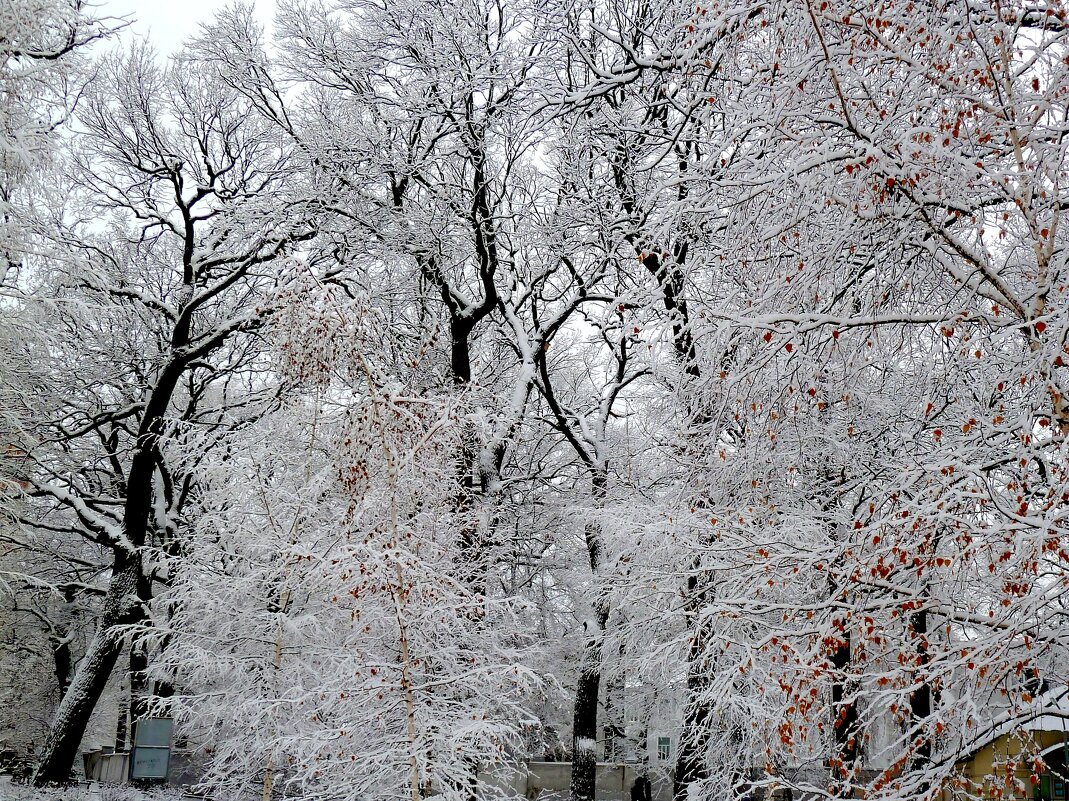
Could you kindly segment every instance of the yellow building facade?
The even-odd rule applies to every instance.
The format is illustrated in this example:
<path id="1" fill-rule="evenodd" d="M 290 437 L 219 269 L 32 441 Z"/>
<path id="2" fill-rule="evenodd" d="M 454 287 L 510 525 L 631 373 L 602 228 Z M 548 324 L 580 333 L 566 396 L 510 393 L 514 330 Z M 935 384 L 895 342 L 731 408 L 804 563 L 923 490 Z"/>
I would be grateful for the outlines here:
<path id="1" fill-rule="evenodd" d="M 1046 715 L 1023 728 L 993 736 L 988 742 L 957 762 L 958 777 L 944 792 L 944 801 L 963 801 L 967 799 L 995 799 L 1006 801 L 1069 801 L 1069 774 L 1066 767 L 1069 744 L 1069 721 Z"/>

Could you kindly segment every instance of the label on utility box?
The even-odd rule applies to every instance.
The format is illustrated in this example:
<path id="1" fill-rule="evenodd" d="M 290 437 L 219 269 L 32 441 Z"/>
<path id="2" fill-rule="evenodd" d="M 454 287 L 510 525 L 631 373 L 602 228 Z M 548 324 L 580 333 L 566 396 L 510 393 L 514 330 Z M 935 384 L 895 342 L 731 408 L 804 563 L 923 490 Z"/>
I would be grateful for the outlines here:
<path id="1" fill-rule="evenodd" d="M 170 747 L 136 746 L 132 752 L 130 775 L 131 779 L 166 779 L 168 771 Z"/>

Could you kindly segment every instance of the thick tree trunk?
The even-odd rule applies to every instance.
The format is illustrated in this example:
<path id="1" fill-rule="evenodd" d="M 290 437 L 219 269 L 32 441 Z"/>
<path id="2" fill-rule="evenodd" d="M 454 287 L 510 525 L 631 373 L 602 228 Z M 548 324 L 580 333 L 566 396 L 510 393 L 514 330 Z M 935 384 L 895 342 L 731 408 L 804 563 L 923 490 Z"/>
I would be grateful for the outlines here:
<path id="1" fill-rule="evenodd" d="M 37 786 L 69 783 L 78 749 L 93 711 L 121 652 L 123 641 L 122 627 L 135 621 L 140 614 L 141 607 L 137 595 L 137 585 L 141 570 L 140 556 L 121 553 L 116 559 L 116 564 L 105 600 L 97 631 L 66 692 L 55 715 L 33 783 Z"/>
<path id="2" fill-rule="evenodd" d="M 148 600 L 149 589 L 143 575 L 141 550 L 147 539 L 157 455 L 156 448 L 163 429 L 163 418 L 179 379 L 185 368 L 185 362 L 175 359 L 164 368 L 146 406 L 138 433 L 139 448 L 133 454 L 127 476 L 123 523 L 123 540 L 114 544 L 112 574 L 95 636 L 55 714 L 34 779 L 35 786 L 69 782 L 79 746 L 91 715 L 118 659 L 124 640 L 123 628 L 143 618 L 143 603 Z M 176 348 L 184 346 L 188 338 L 188 319 L 184 316 L 174 330 L 173 343 Z"/>
<path id="3" fill-rule="evenodd" d="M 602 644 L 608 616 L 608 607 L 600 603 L 595 610 L 595 618 L 590 624 L 594 630 L 589 631 L 582 657 L 573 711 L 573 750 L 570 789 L 572 801 L 593 801 L 595 793 L 597 757 L 598 719 L 598 709 L 602 670 Z"/>
<path id="4" fill-rule="evenodd" d="M 597 757 L 596 747 L 598 736 L 598 707 L 602 669 L 602 644 L 609 613 L 608 604 L 599 597 L 594 600 L 594 619 L 588 623 L 587 639 L 581 660 L 573 713 L 573 750 L 570 789 L 573 801 L 592 801 L 595 793 Z M 591 523 L 584 529 L 591 574 L 597 578 L 601 560 L 601 531 L 599 523 Z M 605 468 L 599 468 L 592 475 L 592 494 L 596 505 L 600 507 L 606 497 L 608 477 Z"/>
<path id="5" fill-rule="evenodd" d="M 474 327 L 471 322 L 470 318 L 461 318 L 454 312 L 450 322 L 450 364 L 452 376 L 455 384 L 459 387 L 467 386 L 471 380 L 471 367 L 469 338 Z"/>
<path id="6" fill-rule="evenodd" d="M 466 425 L 464 432 L 457 467 L 458 476 L 457 489 L 452 508 L 464 519 L 459 535 L 460 565 L 465 583 L 473 593 L 485 596 L 487 591 L 488 556 L 478 520 L 472 518 L 476 493 L 482 491 L 482 487 L 476 482 L 477 460 L 476 434 L 471 425 Z M 466 387 L 471 380 L 469 333 L 471 329 L 466 320 L 458 321 L 455 317 L 451 325 L 451 365 L 455 384 L 461 388 Z"/>
<path id="7" fill-rule="evenodd" d="M 694 669 L 689 669 L 687 680 L 687 688 L 690 701 L 685 708 L 673 779 L 673 798 L 677 801 L 687 801 L 690 786 L 696 786 L 708 779 L 708 770 L 705 758 L 706 736 L 709 729 L 710 710 L 707 704 L 699 699 L 703 684 L 696 676 Z M 699 658 L 695 655 L 691 658 Z"/>
<path id="8" fill-rule="evenodd" d="M 573 746 L 570 788 L 572 801 L 593 801 L 595 793 L 597 754 L 597 717 L 598 700 L 601 677 L 601 631 L 596 631 L 588 638 L 583 654 L 573 713 Z"/>

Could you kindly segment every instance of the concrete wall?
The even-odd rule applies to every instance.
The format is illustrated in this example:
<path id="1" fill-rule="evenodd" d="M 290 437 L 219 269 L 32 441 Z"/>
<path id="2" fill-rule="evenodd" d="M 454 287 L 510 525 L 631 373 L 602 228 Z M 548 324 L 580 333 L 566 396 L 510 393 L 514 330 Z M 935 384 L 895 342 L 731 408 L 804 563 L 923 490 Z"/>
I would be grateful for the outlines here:
<path id="1" fill-rule="evenodd" d="M 107 784 L 124 784 L 128 782 L 129 764 L 129 754 L 125 752 L 117 753 L 104 753 L 100 751 L 94 751 L 83 754 L 83 758 L 86 779 Z"/>
<path id="2" fill-rule="evenodd" d="M 499 779 L 493 782 L 500 789 L 531 798 L 549 798 L 566 796 L 569 788 L 571 772 L 571 762 L 547 762 L 531 761 L 526 764 L 526 772 Z M 595 798 L 599 801 L 629 801 L 631 787 L 638 775 L 642 765 L 616 763 L 597 763 Z M 654 801 L 671 801 L 671 785 L 656 773 L 650 773 Z"/>

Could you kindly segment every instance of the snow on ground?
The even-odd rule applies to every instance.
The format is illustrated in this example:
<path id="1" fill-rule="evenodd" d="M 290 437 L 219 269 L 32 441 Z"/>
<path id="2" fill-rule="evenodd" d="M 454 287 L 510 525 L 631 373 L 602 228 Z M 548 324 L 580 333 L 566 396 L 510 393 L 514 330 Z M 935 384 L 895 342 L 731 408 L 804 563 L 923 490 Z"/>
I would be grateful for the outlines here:
<path id="1" fill-rule="evenodd" d="M 192 797 L 183 795 L 180 791 L 169 789 L 147 792 L 132 788 L 103 785 L 96 785 L 89 787 L 82 785 L 67 788 L 42 790 L 20 785 L 12 785 L 9 777 L 4 776 L 0 778 L 0 801 L 181 801 Z"/>

